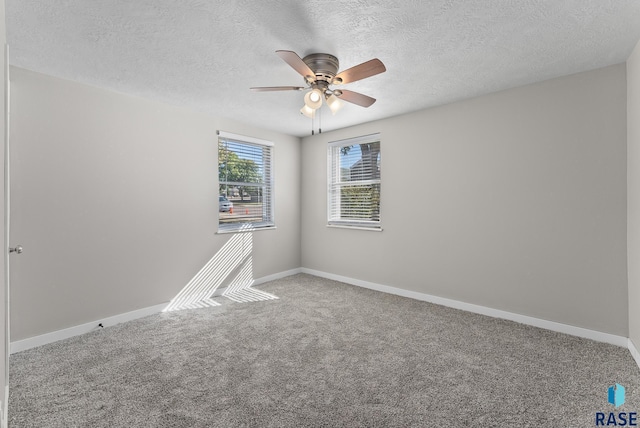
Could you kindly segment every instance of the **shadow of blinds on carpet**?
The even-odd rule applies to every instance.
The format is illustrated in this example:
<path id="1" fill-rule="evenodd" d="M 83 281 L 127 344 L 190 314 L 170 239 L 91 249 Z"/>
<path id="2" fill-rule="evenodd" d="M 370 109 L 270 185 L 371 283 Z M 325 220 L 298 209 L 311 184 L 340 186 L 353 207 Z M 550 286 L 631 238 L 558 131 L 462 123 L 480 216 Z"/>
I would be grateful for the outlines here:
<path id="1" fill-rule="evenodd" d="M 277 296 L 252 288 L 254 282 L 252 257 L 253 243 L 253 232 L 241 232 L 233 235 L 223 246 L 172 300 L 163 312 L 219 306 L 221 304 L 212 299 L 213 294 L 221 285 L 226 283 L 227 287 L 221 296 L 240 303 L 277 299 Z"/>

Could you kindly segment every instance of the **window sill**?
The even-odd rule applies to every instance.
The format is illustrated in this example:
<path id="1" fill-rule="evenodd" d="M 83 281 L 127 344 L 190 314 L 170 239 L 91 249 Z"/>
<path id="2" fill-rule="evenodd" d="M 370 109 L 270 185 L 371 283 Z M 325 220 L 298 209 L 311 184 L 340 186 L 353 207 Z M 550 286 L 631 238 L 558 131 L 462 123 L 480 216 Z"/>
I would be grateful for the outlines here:
<path id="1" fill-rule="evenodd" d="M 372 227 L 354 226 L 350 225 L 346 225 L 328 224 L 327 227 L 330 228 L 346 229 L 359 230 L 369 231 L 376 232 L 382 232 L 383 230 L 381 227 L 377 228 Z"/>
<path id="2" fill-rule="evenodd" d="M 275 230 L 277 226 L 271 226 L 255 227 L 245 226 L 241 228 L 227 229 L 220 229 L 215 233 L 218 234 L 232 234 L 239 233 L 252 232 L 264 230 Z"/>

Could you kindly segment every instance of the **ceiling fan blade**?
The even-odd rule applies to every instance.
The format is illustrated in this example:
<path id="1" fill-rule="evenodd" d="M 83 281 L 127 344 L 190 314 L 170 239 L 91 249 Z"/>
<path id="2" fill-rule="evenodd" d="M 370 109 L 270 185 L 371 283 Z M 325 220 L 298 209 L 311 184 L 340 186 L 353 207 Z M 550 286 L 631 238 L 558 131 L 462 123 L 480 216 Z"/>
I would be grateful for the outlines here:
<path id="1" fill-rule="evenodd" d="M 305 87 L 295 86 L 276 86 L 272 87 L 251 87 L 250 90 L 258 92 L 263 91 L 278 91 L 297 90 L 299 91 L 305 89 Z"/>
<path id="2" fill-rule="evenodd" d="M 283 50 L 279 50 L 275 52 L 282 59 L 286 62 L 295 70 L 307 80 L 315 80 L 315 74 L 309 67 L 296 53 L 292 51 Z"/>
<path id="3" fill-rule="evenodd" d="M 333 92 L 337 97 L 345 101 L 364 107 L 368 107 L 375 103 L 376 99 L 360 93 L 352 91 L 346 90 L 337 90 Z"/>
<path id="4" fill-rule="evenodd" d="M 354 82 L 359 80 L 379 74 L 386 71 L 384 64 L 379 59 L 375 58 L 368 61 L 343 71 L 336 75 L 332 82 L 334 84 L 341 84 Z"/>

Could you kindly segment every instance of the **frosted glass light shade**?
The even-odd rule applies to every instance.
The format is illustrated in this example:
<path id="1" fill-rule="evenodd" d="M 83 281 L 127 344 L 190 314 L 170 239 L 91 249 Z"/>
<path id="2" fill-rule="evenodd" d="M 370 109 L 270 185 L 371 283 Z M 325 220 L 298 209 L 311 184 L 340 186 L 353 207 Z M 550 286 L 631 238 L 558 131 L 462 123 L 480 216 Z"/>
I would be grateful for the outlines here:
<path id="1" fill-rule="evenodd" d="M 327 98 L 327 104 L 329 107 L 333 115 L 337 114 L 336 113 L 343 105 L 342 101 L 339 98 L 332 94 L 332 95 Z"/>
<path id="2" fill-rule="evenodd" d="M 315 110 L 311 108 L 306 105 L 304 105 L 301 109 L 300 111 L 301 113 L 309 118 L 314 118 L 315 112 Z"/>
<path id="3" fill-rule="evenodd" d="M 322 92 L 317 89 L 313 89 L 305 94 L 304 99 L 305 105 L 311 109 L 315 110 L 321 107 L 322 103 Z"/>

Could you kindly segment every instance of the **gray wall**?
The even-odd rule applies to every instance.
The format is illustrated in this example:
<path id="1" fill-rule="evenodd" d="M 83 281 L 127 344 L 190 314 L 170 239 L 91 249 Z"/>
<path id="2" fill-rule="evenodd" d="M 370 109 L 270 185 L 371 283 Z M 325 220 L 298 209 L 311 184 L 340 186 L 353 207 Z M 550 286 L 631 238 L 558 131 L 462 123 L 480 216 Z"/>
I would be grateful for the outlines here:
<path id="1" fill-rule="evenodd" d="M 312 269 L 439 296 L 623 336 L 628 334 L 626 247 L 626 65 L 621 64 L 346 129 L 299 139 L 23 70 L 12 68 L 13 214 L 13 235 L 26 249 L 13 266 L 12 341 L 169 301 L 231 237 L 216 234 L 216 204 L 215 129 L 220 129 L 275 141 L 277 230 L 253 233 L 253 266 L 255 279 L 302 266 Z M 326 142 L 375 132 L 382 132 L 383 232 L 326 228 Z"/>
<path id="2" fill-rule="evenodd" d="M 640 42 L 627 60 L 627 131 L 628 145 L 627 149 L 628 187 L 628 213 L 627 217 L 628 263 L 629 336 L 636 348 L 640 350 L 640 124 L 638 120 L 640 116 Z"/>
<path id="3" fill-rule="evenodd" d="M 390 119 L 304 138 L 302 146 L 302 267 L 456 300 L 627 337 L 626 204 L 626 99 L 625 64 L 620 65 L 538 83 Z M 382 143 L 382 233 L 326 227 L 326 142 L 381 131 Z"/>
<path id="4" fill-rule="evenodd" d="M 253 232 L 253 277 L 258 278 L 300 267 L 300 139 L 198 114 L 158 103 L 107 91 L 12 67 L 11 73 L 12 109 L 11 123 L 13 183 L 12 237 L 26 249 L 12 267 L 12 341 L 18 340 L 170 301 L 233 235 L 217 235 L 217 129 L 273 141 L 275 145 L 275 199 L 277 230 Z"/>

